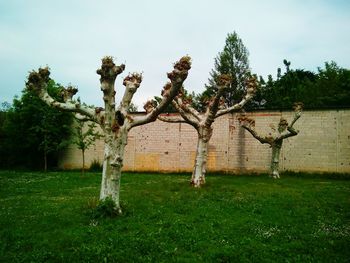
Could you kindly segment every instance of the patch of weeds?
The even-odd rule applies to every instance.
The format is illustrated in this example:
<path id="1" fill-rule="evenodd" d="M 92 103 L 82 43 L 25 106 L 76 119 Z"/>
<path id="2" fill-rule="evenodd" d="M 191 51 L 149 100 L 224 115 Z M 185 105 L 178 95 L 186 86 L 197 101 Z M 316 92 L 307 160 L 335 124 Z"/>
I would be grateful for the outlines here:
<path id="1" fill-rule="evenodd" d="M 116 217 L 120 215 L 120 211 L 117 207 L 115 202 L 113 201 L 111 197 L 108 197 L 103 200 L 98 200 L 97 198 L 93 198 L 89 199 L 85 207 L 87 213 L 91 219 L 91 221 L 95 227 L 97 225 L 96 220 L 102 218 L 112 218 Z"/>
<path id="2" fill-rule="evenodd" d="M 89 170 L 89 171 L 94 172 L 98 172 L 102 171 L 102 166 L 100 162 L 99 161 L 99 160 L 94 159 L 91 164 Z"/>

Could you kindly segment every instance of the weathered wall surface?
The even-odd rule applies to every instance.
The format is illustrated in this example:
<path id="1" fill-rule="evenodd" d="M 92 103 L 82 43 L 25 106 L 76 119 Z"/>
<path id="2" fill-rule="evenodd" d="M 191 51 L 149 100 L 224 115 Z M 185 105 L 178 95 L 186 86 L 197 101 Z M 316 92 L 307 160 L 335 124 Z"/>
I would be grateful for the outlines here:
<path id="1" fill-rule="evenodd" d="M 350 172 L 350 110 L 308 111 L 304 111 L 302 116 L 296 123 L 294 127 L 300 131 L 299 135 L 285 140 L 282 148 L 280 170 L 330 172 Z M 197 137 L 196 131 L 189 124 L 172 124 L 156 121 L 156 122 L 135 128 L 130 132 L 125 155 L 124 170 L 131 171 L 145 171 L 172 172 L 191 171 L 194 161 Z M 242 172 L 246 171 L 261 172 L 268 172 L 271 154 L 269 146 L 261 144 L 246 131 L 240 127 L 235 114 L 228 114 L 217 119 L 214 124 L 214 131 L 209 147 L 208 170 L 224 172 Z M 256 120 L 256 130 L 260 133 L 267 133 L 271 131 L 271 124 L 277 126 L 281 116 L 290 121 L 294 112 L 265 111 L 251 112 L 247 114 Z M 78 149 L 72 145 L 61 156 L 59 166 L 63 168 L 81 168 L 81 155 Z M 86 161 L 87 165 L 94 160 L 103 161 L 103 141 L 98 141 L 95 146 L 86 152 Z"/>

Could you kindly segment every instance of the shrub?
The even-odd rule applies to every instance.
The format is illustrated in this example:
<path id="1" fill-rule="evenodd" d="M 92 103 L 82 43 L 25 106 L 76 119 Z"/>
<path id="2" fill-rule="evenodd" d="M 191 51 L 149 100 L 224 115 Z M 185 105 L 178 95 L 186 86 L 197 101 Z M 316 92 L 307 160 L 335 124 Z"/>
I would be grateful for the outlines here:
<path id="1" fill-rule="evenodd" d="M 118 210 L 117 210 L 115 202 L 109 197 L 108 197 L 103 200 L 96 201 L 98 200 L 96 198 L 89 200 L 86 206 L 92 219 L 107 218 L 112 218 L 118 216 Z"/>
<path id="2" fill-rule="evenodd" d="M 102 166 L 100 162 L 98 162 L 100 161 L 96 159 L 94 160 L 93 160 L 90 166 L 89 170 L 92 172 L 98 172 L 102 171 Z"/>

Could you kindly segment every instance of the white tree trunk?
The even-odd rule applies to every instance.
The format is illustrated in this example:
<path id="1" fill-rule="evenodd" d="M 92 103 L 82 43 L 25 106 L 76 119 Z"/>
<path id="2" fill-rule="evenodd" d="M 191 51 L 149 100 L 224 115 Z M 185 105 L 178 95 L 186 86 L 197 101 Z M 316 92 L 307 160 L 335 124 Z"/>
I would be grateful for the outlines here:
<path id="1" fill-rule="evenodd" d="M 196 153 L 194 169 L 192 174 L 191 183 L 194 187 L 200 187 L 205 184 L 205 179 L 207 163 L 208 153 L 209 140 L 210 140 L 212 132 L 212 128 L 202 128 L 202 127 L 198 129 L 198 137 Z"/>
<path id="2" fill-rule="evenodd" d="M 205 179 L 206 169 L 208 150 L 208 142 L 206 142 L 201 138 L 198 139 L 197 148 L 195 162 L 194 169 L 192 174 L 191 183 L 194 187 L 199 187 L 204 184 L 205 184 Z"/>
<path id="3" fill-rule="evenodd" d="M 277 145 L 272 145 L 272 152 L 271 163 L 271 167 L 270 176 L 276 179 L 280 178 L 279 173 L 279 162 L 280 154 L 282 143 Z"/>
<path id="4" fill-rule="evenodd" d="M 102 178 L 100 194 L 100 200 L 103 200 L 108 197 L 114 201 L 116 205 L 117 212 L 121 214 L 120 199 L 120 187 L 121 173 L 123 165 L 124 154 L 124 150 L 127 143 L 127 135 L 128 131 L 125 127 L 121 127 L 121 129 L 114 134 L 112 133 L 105 137 L 105 143 L 104 156 Z"/>

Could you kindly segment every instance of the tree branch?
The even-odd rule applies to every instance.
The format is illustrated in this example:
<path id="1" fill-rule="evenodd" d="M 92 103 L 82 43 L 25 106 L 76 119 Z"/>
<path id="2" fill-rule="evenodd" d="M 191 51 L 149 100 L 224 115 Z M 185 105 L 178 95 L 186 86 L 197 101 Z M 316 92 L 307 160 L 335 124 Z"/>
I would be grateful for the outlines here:
<path id="1" fill-rule="evenodd" d="M 94 120 L 86 116 L 79 113 L 75 113 L 74 116 L 74 118 L 78 120 L 79 121 L 85 122 L 88 121 L 92 121 Z"/>
<path id="2" fill-rule="evenodd" d="M 180 93 L 173 101 L 173 105 L 176 109 L 176 106 L 181 107 L 182 110 L 187 113 L 193 116 L 197 121 L 201 121 L 202 119 L 201 115 L 196 109 L 195 110 L 187 100 L 187 102 L 183 100 L 183 94 L 181 90 Z M 177 105 L 174 105 L 174 103 L 177 103 Z"/>
<path id="3" fill-rule="evenodd" d="M 252 99 L 256 91 L 257 87 L 257 81 L 255 77 L 254 76 L 250 78 L 249 78 L 247 82 L 247 91 L 245 95 L 241 101 L 232 106 L 228 108 L 224 109 L 218 111 L 215 117 L 216 118 L 228 113 L 237 111 L 243 108 L 244 105 Z"/>
<path id="4" fill-rule="evenodd" d="M 160 113 L 161 113 L 174 98 L 178 93 L 187 77 L 189 69 L 191 68 L 191 62 L 189 56 L 185 56 L 180 59 L 174 66 L 174 70 L 168 74 L 168 78 L 170 79 L 171 83 L 170 85 L 165 85 L 162 94 L 163 98 L 161 102 L 154 108 L 147 112 L 146 116 L 142 116 L 135 117 L 133 121 L 130 124 L 130 129 L 134 127 L 155 121 Z"/>
<path id="5" fill-rule="evenodd" d="M 199 127 L 199 123 L 201 120 L 199 114 L 196 116 L 192 114 L 188 107 L 189 105 L 182 102 L 181 98 L 176 97 L 172 102 L 172 104 L 186 122 L 192 126 L 197 129 Z"/>
<path id="6" fill-rule="evenodd" d="M 271 145 L 272 141 L 267 139 L 266 137 L 263 137 L 259 135 L 258 134 L 255 130 L 255 120 L 244 116 L 242 116 L 238 118 L 238 119 L 242 127 L 252 134 L 252 136 L 262 143 L 262 144 L 267 143 Z"/>
<path id="7" fill-rule="evenodd" d="M 73 112 L 78 113 L 98 123 L 94 109 L 90 107 L 81 104 L 72 100 L 72 96 L 77 92 L 77 89 L 70 87 L 63 90 L 63 97 L 65 101 L 63 103 L 56 100 L 49 95 L 47 89 L 47 84 L 50 79 L 49 77 L 50 73 L 49 68 L 39 68 L 38 72 L 33 71 L 29 75 L 26 84 L 27 89 L 34 91 L 38 96 L 42 100 L 48 105 L 63 111 Z"/>
<path id="8" fill-rule="evenodd" d="M 287 129 L 278 136 L 278 139 L 285 139 L 294 136 L 295 136 L 300 132 L 297 130 L 295 130 L 293 126 L 297 120 L 301 117 L 303 105 L 302 103 L 295 103 L 293 107 L 295 112 L 295 113 L 290 125 L 287 126 Z"/>
<path id="9" fill-rule="evenodd" d="M 289 126 L 289 127 L 293 127 L 294 123 L 300 118 L 302 113 L 303 107 L 304 106 L 303 103 L 299 102 L 296 103 L 295 102 L 293 107 L 295 114 L 293 119 L 290 125 Z"/>
<path id="10" fill-rule="evenodd" d="M 128 76 L 124 78 L 123 84 L 125 87 L 125 91 L 122 99 L 118 108 L 118 110 L 122 112 L 125 115 L 127 115 L 128 109 L 130 105 L 132 99 L 134 95 L 139 87 L 141 82 L 142 82 L 142 75 L 138 73 L 133 73 L 128 75 Z"/>
<path id="11" fill-rule="evenodd" d="M 218 90 L 215 96 L 210 100 L 209 105 L 207 109 L 205 121 L 205 125 L 207 126 L 211 126 L 211 125 L 215 119 L 219 108 L 219 103 L 222 96 L 226 87 L 228 86 L 231 81 L 230 79 L 229 83 L 227 80 L 227 83 L 221 83 L 219 84 L 223 84 L 218 86 Z M 221 75 L 220 77 L 224 76 L 225 75 Z"/>
<path id="12" fill-rule="evenodd" d="M 174 116 L 164 115 L 160 114 L 158 117 L 159 120 L 170 123 L 186 123 L 186 122 L 182 117 L 177 115 L 178 116 Z"/>

